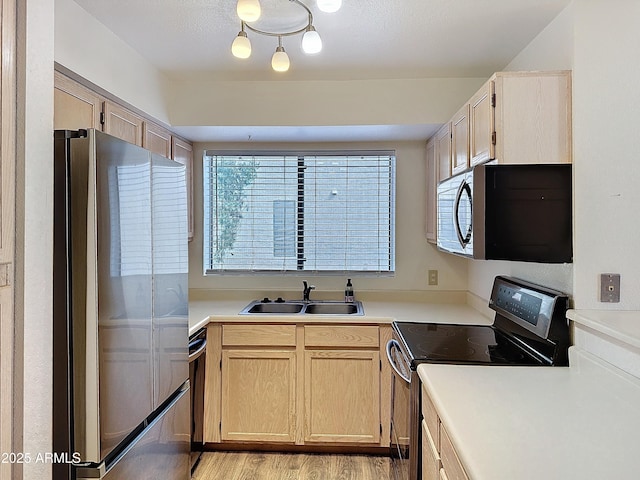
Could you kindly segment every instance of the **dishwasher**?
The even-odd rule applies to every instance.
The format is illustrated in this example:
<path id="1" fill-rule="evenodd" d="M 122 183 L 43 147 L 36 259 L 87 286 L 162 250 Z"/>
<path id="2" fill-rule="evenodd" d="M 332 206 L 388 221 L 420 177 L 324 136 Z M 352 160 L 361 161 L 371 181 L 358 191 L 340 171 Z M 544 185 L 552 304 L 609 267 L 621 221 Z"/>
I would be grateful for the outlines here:
<path id="1" fill-rule="evenodd" d="M 191 458 L 190 462 L 192 475 L 196 467 L 204 450 L 203 433 L 204 409 L 204 390 L 205 368 L 206 329 L 202 328 L 190 336 L 189 341 L 189 372 L 191 399 Z"/>

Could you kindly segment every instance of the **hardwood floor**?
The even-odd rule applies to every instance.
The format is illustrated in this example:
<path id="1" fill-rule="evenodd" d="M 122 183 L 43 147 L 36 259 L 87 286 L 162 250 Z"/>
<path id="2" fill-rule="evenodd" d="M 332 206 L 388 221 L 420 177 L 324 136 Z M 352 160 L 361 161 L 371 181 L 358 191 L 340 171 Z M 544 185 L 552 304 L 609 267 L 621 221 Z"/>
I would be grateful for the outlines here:
<path id="1" fill-rule="evenodd" d="M 358 455 L 317 454 L 254 452 L 205 452 L 192 478 L 194 480 L 391 480 L 389 457 Z"/>

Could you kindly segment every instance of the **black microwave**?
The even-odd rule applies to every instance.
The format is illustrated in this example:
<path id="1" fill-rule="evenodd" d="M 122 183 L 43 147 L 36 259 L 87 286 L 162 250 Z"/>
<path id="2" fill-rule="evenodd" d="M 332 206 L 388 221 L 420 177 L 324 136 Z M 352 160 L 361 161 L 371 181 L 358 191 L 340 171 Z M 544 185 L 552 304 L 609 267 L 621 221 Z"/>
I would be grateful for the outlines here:
<path id="1" fill-rule="evenodd" d="M 481 164 L 440 182 L 437 193 L 437 245 L 440 250 L 476 259 L 506 260 L 545 263 L 571 263 L 573 258 L 572 219 L 572 164 L 517 164 L 511 165 Z"/>

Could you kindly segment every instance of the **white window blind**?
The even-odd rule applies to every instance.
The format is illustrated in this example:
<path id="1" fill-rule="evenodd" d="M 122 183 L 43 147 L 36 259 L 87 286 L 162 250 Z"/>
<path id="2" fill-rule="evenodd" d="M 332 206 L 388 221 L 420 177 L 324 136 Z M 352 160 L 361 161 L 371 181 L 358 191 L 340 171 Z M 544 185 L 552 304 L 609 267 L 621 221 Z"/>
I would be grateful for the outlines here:
<path id="1" fill-rule="evenodd" d="M 204 270 L 207 274 L 226 272 L 356 272 L 389 273 L 395 269 L 395 152 L 373 152 L 246 154 L 208 152 L 204 155 Z"/>

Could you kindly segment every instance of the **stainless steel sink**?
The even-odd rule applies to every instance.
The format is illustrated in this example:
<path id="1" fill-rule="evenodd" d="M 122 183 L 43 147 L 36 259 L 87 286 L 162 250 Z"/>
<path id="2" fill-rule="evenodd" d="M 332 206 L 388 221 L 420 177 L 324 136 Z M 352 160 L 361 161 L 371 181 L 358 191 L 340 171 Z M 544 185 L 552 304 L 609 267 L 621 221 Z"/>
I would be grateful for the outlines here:
<path id="1" fill-rule="evenodd" d="M 304 304 L 300 303 L 283 302 L 281 303 L 266 303 L 259 301 L 257 302 L 253 302 L 240 313 L 257 314 L 295 314 L 299 313 L 303 310 Z"/>
<path id="2" fill-rule="evenodd" d="M 338 315 L 351 315 L 358 314 L 362 315 L 362 312 L 359 313 L 359 306 L 361 310 L 361 303 L 333 303 L 324 302 L 322 303 L 311 303 L 307 305 L 304 313 L 309 314 Z"/>
<path id="3" fill-rule="evenodd" d="M 267 302 L 263 300 L 256 300 L 247 305 L 239 314 L 245 315 L 299 315 L 311 314 L 320 315 L 364 315 L 364 310 L 361 302 L 357 301 L 352 303 L 348 303 L 336 301 L 317 301 L 305 302 L 299 301 Z"/>

